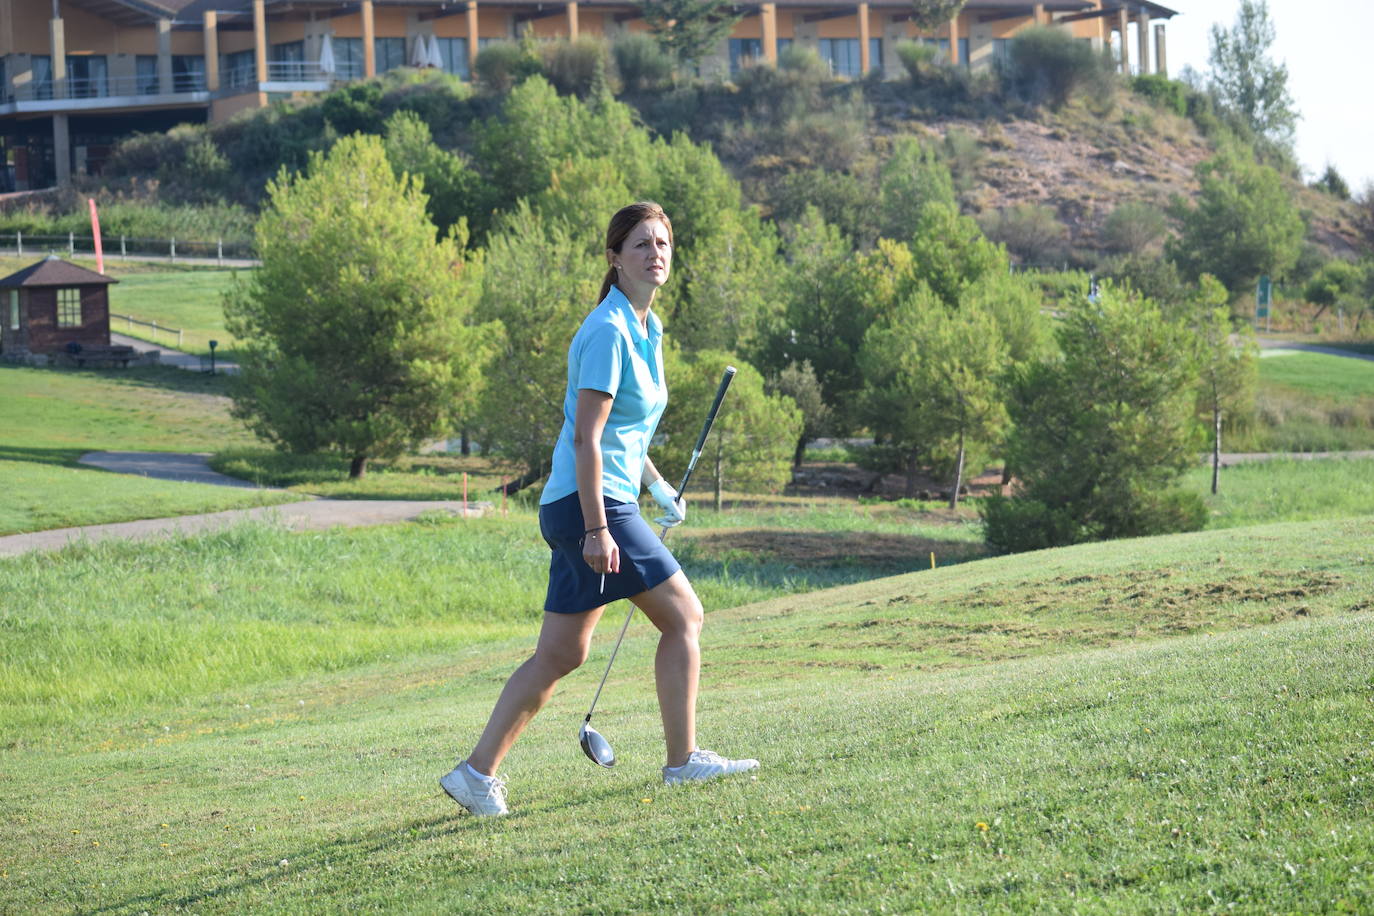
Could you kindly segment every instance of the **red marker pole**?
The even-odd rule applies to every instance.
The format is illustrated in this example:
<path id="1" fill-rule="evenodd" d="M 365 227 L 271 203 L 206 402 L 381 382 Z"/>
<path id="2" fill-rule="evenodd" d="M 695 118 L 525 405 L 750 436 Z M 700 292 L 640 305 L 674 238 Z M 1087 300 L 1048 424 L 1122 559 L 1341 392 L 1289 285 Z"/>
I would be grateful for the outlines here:
<path id="1" fill-rule="evenodd" d="M 98 273 L 105 275 L 105 270 L 103 260 L 103 247 L 96 203 L 93 198 L 88 198 L 94 245 Z"/>

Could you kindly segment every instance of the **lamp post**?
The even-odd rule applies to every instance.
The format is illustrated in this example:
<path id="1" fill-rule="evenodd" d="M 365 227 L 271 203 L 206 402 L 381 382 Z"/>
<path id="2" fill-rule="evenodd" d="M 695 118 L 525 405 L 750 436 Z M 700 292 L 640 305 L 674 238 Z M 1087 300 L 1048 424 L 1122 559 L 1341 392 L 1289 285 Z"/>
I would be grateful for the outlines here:
<path id="1" fill-rule="evenodd" d="M 210 354 L 210 374 L 215 374 L 215 351 L 218 345 L 218 341 L 214 339 L 209 340 Z"/>

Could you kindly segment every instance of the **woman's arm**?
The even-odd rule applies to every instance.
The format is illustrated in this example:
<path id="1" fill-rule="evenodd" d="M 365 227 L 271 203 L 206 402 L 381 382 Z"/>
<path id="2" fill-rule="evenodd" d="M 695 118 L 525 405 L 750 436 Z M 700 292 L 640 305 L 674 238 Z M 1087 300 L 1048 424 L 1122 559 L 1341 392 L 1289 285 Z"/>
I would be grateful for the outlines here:
<path id="1" fill-rule="evenodd" d="M 607 529 L 602 484 L 603 464 L 600 440 L 614 399 L 608 393 L 592 389 L 579 389 L 575 413 L 573 446 L 576 466 L 576 481 L 585 527 L 593 530 L 584 537 L 583 558 L 596 573 L 619 573 L 620 560 L 618 547 Z"/>

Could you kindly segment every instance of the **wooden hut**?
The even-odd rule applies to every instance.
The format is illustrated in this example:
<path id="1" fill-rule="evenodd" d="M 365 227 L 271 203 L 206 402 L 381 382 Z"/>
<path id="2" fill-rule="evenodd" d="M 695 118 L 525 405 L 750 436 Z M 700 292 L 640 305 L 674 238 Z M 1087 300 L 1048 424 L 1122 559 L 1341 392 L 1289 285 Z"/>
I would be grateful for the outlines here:
<path id="1" fill-rule="evenodd" d="M 80 364 L 114 361 L 124 363 L 135 356 L 130 347 L 111 347 L 108 292 L 109 285 L 119 281 L 62 260 L 53 255 L 0 280 L 0 356 L 9 361 L 30 362 L 35 357 L 68 360 Z"/>

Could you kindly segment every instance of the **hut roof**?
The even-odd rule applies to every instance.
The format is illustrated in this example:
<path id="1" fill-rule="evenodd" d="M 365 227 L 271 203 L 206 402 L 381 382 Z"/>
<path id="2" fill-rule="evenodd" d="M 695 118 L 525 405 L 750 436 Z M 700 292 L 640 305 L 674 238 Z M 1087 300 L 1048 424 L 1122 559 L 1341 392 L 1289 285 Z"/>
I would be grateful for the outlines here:
<path id="1" fill-rule="evenodd" d="M 45 259 L 18 271 L 0 280 L 0 288 L 35 287 L 67 287 L 117 283 L 115 279 L 64 261 L 53 254 Z"/>

